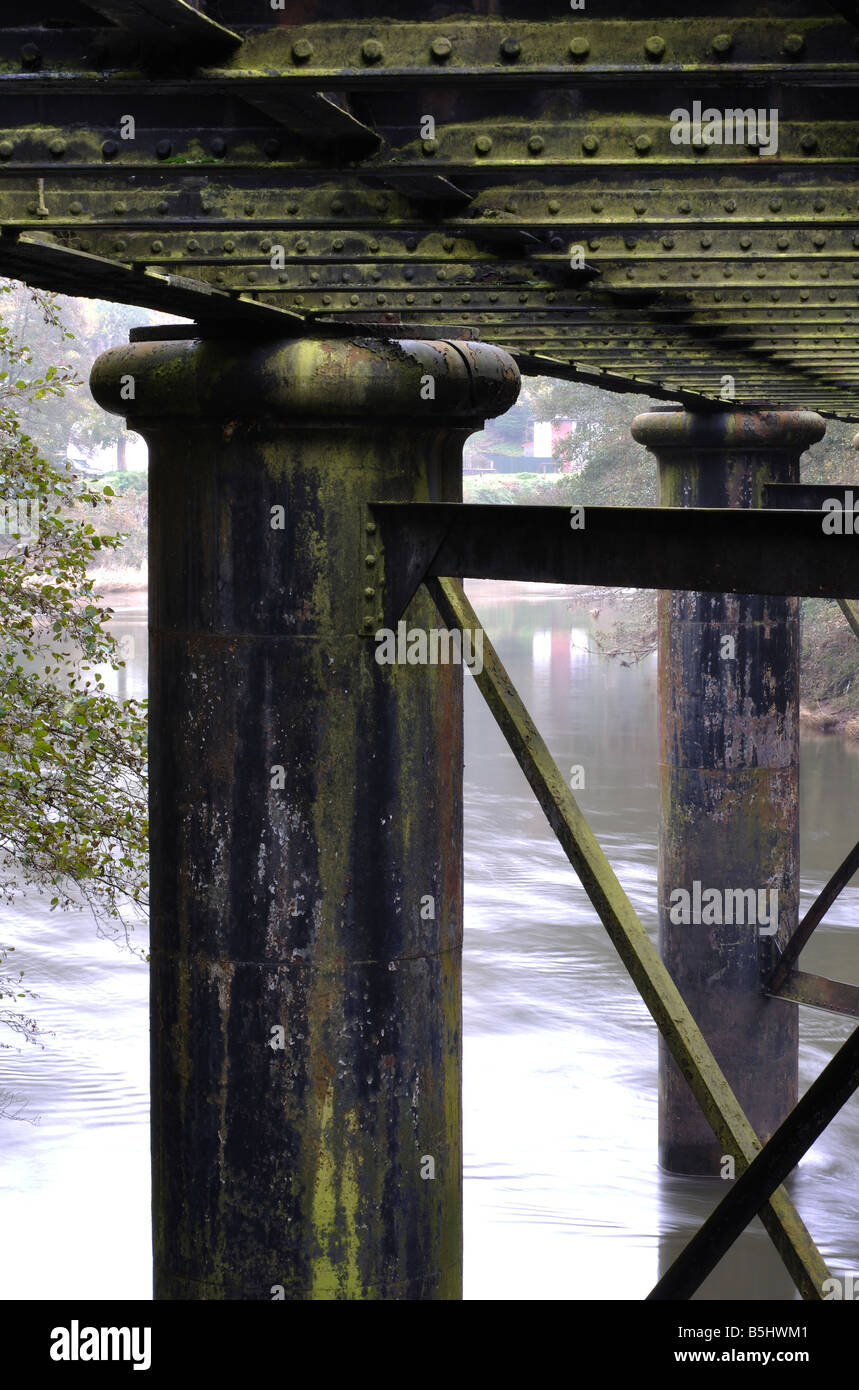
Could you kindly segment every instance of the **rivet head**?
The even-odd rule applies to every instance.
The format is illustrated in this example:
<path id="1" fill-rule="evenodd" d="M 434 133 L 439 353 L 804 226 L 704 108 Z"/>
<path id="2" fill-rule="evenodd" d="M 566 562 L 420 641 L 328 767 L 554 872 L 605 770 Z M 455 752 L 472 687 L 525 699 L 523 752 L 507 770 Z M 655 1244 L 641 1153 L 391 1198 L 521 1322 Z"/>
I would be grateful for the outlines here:
<path id="1" fill-rule="evenodd" d="M 332 249 L 336 252 L 343 252 L 345 244 L 342 238 L 335 238 L 332 242 Z"/>
<path id="2" fill-rule="evenodd" d="M 7 140 L 3 140 L 0 144 L 0 158 L 7 159 L 11 157 L 14 151 L 13 143 Z"/>
<path id="3" fill-rule="evenodd" d="M 594 135 L 587 135 L 582 140 L 582 149 L 585 154 L 590 156 L 596 153 L 599 148 L 599 140 Z"/>
<path id="4" fill-rule="evenodd" d="M 635 138 L 635 149 L 640 154 L 644 154 L 650 151 L 652 147 L 652 139 L 649 135 L 641 134 Z"/>
<path id="5" fill-rule="evenodd" d="M 536 155 L 541 153 L 545 147 L 545 141 L 540 135 L 534 135 L 528 141 L 528 149 L 530 153 Z"/>
<path id="6" fill-rule="evenodd" d="M 805 42 L 803 35 L 796 33 L 789 33 L 784 40 L 782 51 L 786 56 L 795 57 L 801 54 L 804 50 Z"/>
<path id="7" fill-rule="evenodd" d="M 816 247 L 820 248 L 826 245 L 826 236 L 821 232 L 815 232 L 812 237 L 812 242 Z"/>
<path id="8" fill-rule="evenodd" d="M 784 235 L 780 235 L 777 239 L 777 246 L 780 250 L 784 250 L 788 248 L 790 244 L 790 240 L 788 236 Z"/>
<path id="9" fill-rule="evenodd" d="M 157 238 L 151 244 L 151 251 L 156 254 L 163 252 L 163 242 Z"/>
<path id="10" fill-rule="evenodd" d="M 424 139 L 421 143 L 422 152 L 428 156 L 436 155 L 439 145 L 438 141 L 434 138 L 430 138 L 428 139 Z"/>
<path id="11" fill-rule="evenodd" d="M 819 197 L 814 200 L 813 207 L 815 212 L 823 212 L 826 206 L 824 198 Z"/>
<path id="12" fill-rule="evenodd" d="M 101 147 L 101 153 L 105 159 L 110 159 L 115 157 L 119 148 L 117 142 L 113 140 L 105 140 Z"/>
<path id="13" fill-rule="evenodd" d="M 196 252 L 199 248 L 199 243 L 196 239 L 192 238 L 187 242 L 187 250 L 192 252 Z"/>
<path id="14" fill-rule="evenodd" d="M 604 211 L 604 206 L 603 202 L 599 200 L 594 200 L 591 205 L 591 211 L 596 214 L 600 214 Z"/>
<path id="15" fill-rule="evenodd" d="M 664 39 L 657 35 L 647 37 L 644 47 L 648 58 L 654 61 L 658 61 L 663 57 L 666 50 L 666 44 Z"/>
<path id="16" fill-rule="evenodd" d="M 561 208 L 561 203 L 556 199 L 550 199 L 548 203 L 548 211 L 552 214 L 556 214 L 560 212 Z"/>
<path id="17" fill-rule="evenodd" d="M 701 248 L 708 249 L 712 246 L 712 236 L 708 233 L 704 233 L 700 239 Z"/>
<path id="18" fill-rule="evenodd" d="M 383 46 L 379 40 L 370 38 L 364 41 L 361 50 L 362 57 L 365 62 L 373 64 L 378 62 L 382 59 L 384 52 Z"/>
<path id="19" fill-rule="evenodd" d="M 683 214 L 687 214 L 691 212 L 691 203 L 684 198 L 678 206 L 678 211 Z"/>
<path id="20" fill-rule="evenodd" d="M 481 135 L 476 138 L 475 143 L 475 151 L 480 155 L 485 156 L 491 152 L 493 145 L 492 139 L 487 135 Z"/>
<path id="21" fill-rule="evenodd" d="M 364 593 L 365 599 L 371 600 L 375 598 L 376 592 L 374 588 L 369 586 L 365 588 Z"/>
<path id="22" fill-rule="evenodd" d="M 372 616 L 368 616 L 364 618 L 363 623 L 364 628 L 368 631 L 372 631 L 374 624 L 374 620 Z"/>
<path id="23" fill-rule="evenodd" d="M 724 210 L 729 213 L 732 213 L 736 211 L 737 205 L 735 199 L 728 199 L 724 204 Z"/>
<path id="24" fill-rule="evenodd" d="M 572 57 L 577 60 L 581 60 L 587 57 L 590 52 L 590 43 L 585 37 L 575 37 L 570 41 L 569 50 Z"/>
<path id="25" fill-rule="evenodd" d="M 852 244 L 855 248 L 859 249 L 859 233 L 853 235 Z"/>
<path id="26" fill-rule="evenodd" d="M 300 239 L 296 242 L 295 249 L 298 254 L 305 254 L 309 248 L 309 243 L 304 239 Z"/>
<path id="27" fill-rule="evenodd" d="M 771 211 L 776 212 L 780 211 L 783 205 L 783 200 L 779 197 L 772 197 L 769 202 L 769 207 Z"/>
<path id="28" fill-rule="evenodd" d="M 124 252 L 127 248 L 127 242 L 123 239 L 119 238 L 113 244 L 113 249 L 117 252 Z"/>
<path id="29" fill-rule="evenodd" d="M 367 534 L 375 534 L 377 528 L 377 524 L 372 520 L 365 523 L 365 530 Z"/>
<path id="30" fill-rule="evenodd" d="M 254 214 L 256 210 L 256 204 L 249 202 L 244 204 L 244 211 L 245 215 L 250 216 Z"/>
<path id="31" fill-rule="evenodd" d="M 83 205 L 78 201 L 72 201 L 69 206 L 69 212 L 73 215 L 80 215 L 83 211 Z M 125 243 L 123 243 L 122 248 L 118 247 L 117 249 L 125 249 Z"/>
<path id="32" fill-rule="evenodd" d="M 299 211 L 299 205 L 295 202 L 291 202 L 287 204 L 287 213 L 291 215 L 296 215 Z"/>
<path id="33" fill-rule="evenodd" d="M 818 145 L 818 141 L 816 136 L 810 132 L 805 134 L 801 137 L 800 144 L 803 151 L 809 153 L 814 151 Z"/>
<path id="34" fill-rule="evenodd" d="M 217 157 L 222 157 L 226 151 L 226 141 L 221 137 L 214 137 L 210 142 L 210 152 Z"/>
<path id="35" fill-rule="evenodd" d="M 752 246 L 751 237 L 745 234 L 740 237 L 739 242 L 741 249 L 747 250 Z"/>
<path id="36" fill-rule="evenodd" d="M 440 36 L 434 39 L 431 45 L 431 52 L 433 57 L 439 61 L 445 61 L 451 54 L 453 45 L 448 37 Z"/>
<path id="37" fill-rule="evenodd" d="M 206 212 L 212 212 L 214 204 L 207 198 L 201 196 L 201 211 Z"/>
<path id="38" fill-rule="evenodd" d="M 711 41 L 711 51 L 718 57 L 723 57 L 730 53 L 733 46 L 733 35 L 729 33 L 719 33 Z"/>
<path id="39" fill-rule="evenodd" d="M 162 140 L 157 143 L 155 150 L 156 156 L 160 159 L 164 159 L 170 156 L 172 152 L 172 143 L 168 140 Z"/>
<path id="40" fill-rule="evenodd" d="M 306 62 L 313 56 L 314 48 L 313 43 L 304 37 L 295 41 L 292 47 L 292 55 L 295 62 L 300 63 Z"/>
<path id="41" fill-rule="evenodd" d="M 377 253 L 380 249 L 380 244 L 378 240 L 372 239 L 368 244 L 368 249 L 373 253 Z"/>
<path id="42" fill-rule="evenodd" d="M 662 238 L 661 243 L 666 250 L 670 250 L 674 248 L 675 244 L 675 239 L 672 235 L 667 235 Z"/>
<path id="43" fill-rule="evenodd" d="M 376 564 L 376 556 L 372 554 L 365 555 L 365 566 L 368 568 L 374 568 Z"/>
<path id="44" fill-rule="evenodd" d="M 49 143 L 49 150 L 52 155 L 56 157 L 62 156 L 66 151 L 67 146 L 66 141 L 60 138 L 56 138 Z"/>
<path id="45" fill-rule="evenodd" d="M 451 238 L 445 238 L 442 243 L 442 247 L 445 252 L 450 253 L 454 250 L 455 244 L 454 240 Z"/>
<path id="46" fill-rule="evenodd" d="M 634 211 L 638 216 L 643 215 L 646 211 L 646 205 L 640 202 L 636 202 L 633 206 L 634 207 Z"/>
<path id="47" fill-rule="evenodd" d="M 128 212 L 128 204 L 123 200 L 117 200 L 114 205 L 114 212 L 120 214 Z M 166 211 L 166 206 L 164 210 Z"/>
<path id="48" fill-rule="evenodd" d="M 500 52 L 502 57 L 507 60 L 515 60 L 521 55 L 521 42 L 514 37 L 509 36 L 504 39 L 500 45 Z"/>

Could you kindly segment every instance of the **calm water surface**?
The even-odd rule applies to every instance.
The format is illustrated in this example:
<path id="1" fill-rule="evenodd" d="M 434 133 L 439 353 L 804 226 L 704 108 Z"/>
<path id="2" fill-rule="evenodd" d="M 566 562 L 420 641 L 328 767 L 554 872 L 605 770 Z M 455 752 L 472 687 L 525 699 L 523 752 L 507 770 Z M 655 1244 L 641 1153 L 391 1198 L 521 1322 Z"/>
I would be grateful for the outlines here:
<path id="1" fill-rule="evenodd" d="M 466 678 L 465 1179 L 467 1299 L 641 1299 L 721 1194 L 720 1182 L 666 1176 L 656 1164 L 656 1031 L 470 677 Z M 1 1298 L 150 1298 L 147 966 L 98 936 L 89 916 L 52 914 L 32 897 L 4 913 L 2 935 L 39 998 L 31 1008 L 52 1033 L 43 1051 L 5 1049 L 0 1056 L 0 1089 L 5 1109 L 22 1109 L 22 1119 L 0 1119 L 0 1220 L 7 1256 L 0 1266 Z M 656 657 L 629 668 L 605 661 L 588 649 L 593 619 L 571 599 L 538 586 L 470 585 L 472 600 L 560 766 L 584 765 L 587 787 L 577 795 L 603 848 L 649 931 L 656 932 Z M 859 1149 L 859 1102 L 855 1097 L 810 1152 L 788 1186 L 833 1273 L 859 1271 L 859 1202 L 852 1158 Z M 809 738 L 802 743 L 802 905 L 806 906 L 855 842 L 859 749 L 839 739 Z M 794 1298 L 792 1284 L 757 1221 L 698 1295 L 713 1298 Z M 845 890 L 803 957 L 804 968 L 859 984 L 859 889 Z M 850 1021 L 803 1007 L 801 1017 L 801 1084 L 807 1087 L 850 1031 Z M 116 604 L 115 630 L 133 653 L 122 680 L 128 696 L 145 694 L 146 613 Z"/>

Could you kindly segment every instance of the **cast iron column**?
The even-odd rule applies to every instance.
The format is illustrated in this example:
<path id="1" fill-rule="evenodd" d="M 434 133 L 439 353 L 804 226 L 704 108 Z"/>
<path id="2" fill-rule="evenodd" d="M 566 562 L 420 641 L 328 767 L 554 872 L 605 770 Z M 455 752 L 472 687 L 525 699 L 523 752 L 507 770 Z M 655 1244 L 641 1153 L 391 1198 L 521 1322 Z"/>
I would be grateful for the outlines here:
<path id="1" fill-rule="evenodd" d="M 660 758 L 659 929 L 662 956 L 761 1140 L 768 1138 L 797 1101 L 798 1006 L 761 995 L 761 973 L 769 965 L 774 941 L 783 943 L 796 926 L 799 900 L 798 778 L 799 732 L 798 703 L 799 599 L 761 595 L 664 591 L 659 593 L 659 716 Z M 824 434 L 825 423 L 813 412 L 736 409 L 709 415 L 660 410 L 635 418 L 631 432 L 658 457 L 661 507 L 761 507 L 763 485 L 772 482 L 798 483 L 800 454 Z M 720 1175 L 723 1154 L 684 1080 L 660 1038 L 659 1161 L 669 1172 Z M 768 934 L 770 907 L 777 905 L 777 935 Z M 686 890 L 692 921 L 682 922 L 684 897 L 674 890 Z M 725 890 L 745 890 L 742 901 Z"/>
<path id="2" fill-rule="evenodd" d="M 253 342 L 189 339 L 138 343 L 106 353 L 93 367 L 92 392 L 104 408 L 123 415 L 150 444 L 150 691 L 152 952 L 152 1121 L 155 1294 L 158 1299 L 455 1299 L 461 1296 L 461 1149 L 462 671 L 456 666 L 377 665 L 379 545 L 366 505 L 373 500 L 461 501 L 461 450 L 467 435 L 515 402 L 519 373 L 506 354 L 484 344 L 353 339 Z M 407 612 L 410 627 L 440 627 L 437 611 L 421 592 Z"/>

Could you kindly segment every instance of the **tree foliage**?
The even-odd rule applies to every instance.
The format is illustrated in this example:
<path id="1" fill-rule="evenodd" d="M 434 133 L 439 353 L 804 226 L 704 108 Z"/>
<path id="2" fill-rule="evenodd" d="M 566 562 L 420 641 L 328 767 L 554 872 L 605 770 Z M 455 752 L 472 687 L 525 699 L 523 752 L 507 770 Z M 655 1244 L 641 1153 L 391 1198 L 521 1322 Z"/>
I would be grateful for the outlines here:
<path id="1" fill-rule="evenodd" d="M 50 463 L 23 425 L 43 400 L 59 401 L 77 380 L 69 368 L 34 368 L 33 355 L 6 318 L 0 315 L 0 494 L 4 534 L 0 534 L 0 792 L 0 895 L 9 903 L 25 888 L 46 895 L 52 909 L 91 907 L 102 933 L 128 938 L 135 919 L 146 906 L 147 820 L 145 789 L 146 726 L 144 701 L 116 700 L 106 691 L 100 667 L 121 667 L 115 640 L 104 627 L 113 611 L 100 605 L 87 572 L 97 552 L 122 545 L 122 536 L 104 533 L 99 524 L 110 504 L 111 489 L 94 490 L 76 476 L 66 462 Z M 0 1022 L 32 1040 L 37 1025 L 2 1002 L 27 996 L 14 976 L 1 972 L 10 947 L 0 947 Z M 44 322 L 63 332 L 52 295 L 28 291 Z"/>

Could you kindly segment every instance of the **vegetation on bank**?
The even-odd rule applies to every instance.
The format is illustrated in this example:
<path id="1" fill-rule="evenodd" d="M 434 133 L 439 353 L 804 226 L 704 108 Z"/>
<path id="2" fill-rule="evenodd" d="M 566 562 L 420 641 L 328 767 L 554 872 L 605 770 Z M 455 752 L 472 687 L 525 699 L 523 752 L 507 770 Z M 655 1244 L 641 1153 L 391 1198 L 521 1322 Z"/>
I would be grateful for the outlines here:
<path id="1" fill-rule="evenodd" d="M 102 557 L 123 548 L 113 490 L 105 479 L 95 489 L 67 460 L 72 433 L 89 429 L 86 410 L 75 410 L 73 391 L 81 383 L 73 364 L 50 366 L 32 344 L 58 334 L 61 343 L 69 334 L 59 319 L 54 296 L 31 289 L 23 314 L 20 295 L 0 286 L 0 482 L 4 510 L 0 538 L 0 888 L 0 900 L 11 904 L 23 890 L 37 890 L 54 910 L 90 906 L 101 932 L 131 944 L 129 934 L 147 907 L 146 715 L 144 702 L 114 699 L 106 690 L 102 671 L 122 665 L 116 643 L 106 626 L 112 614 L 100 602 L 90 573 Z M 38 1040 L 38 1026 L 18 1002 L 33 997 L 15 963 L 13 943 L 0 943 L 0 1026 L 28 1041 Z"/>

